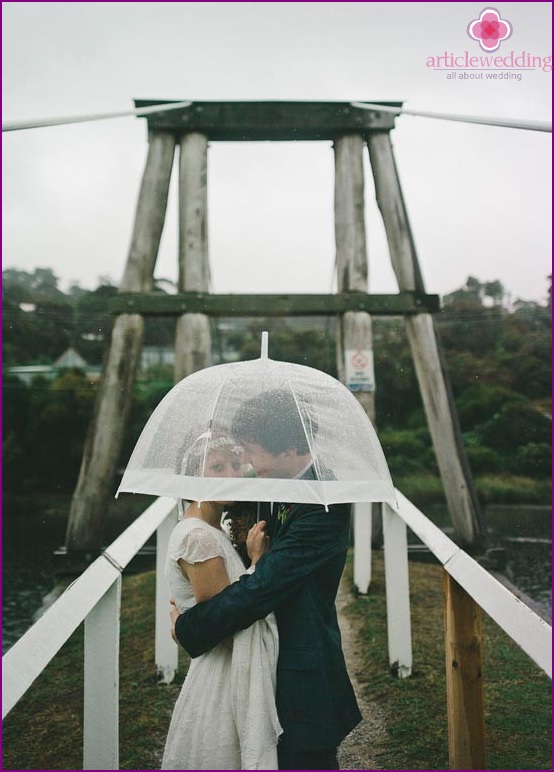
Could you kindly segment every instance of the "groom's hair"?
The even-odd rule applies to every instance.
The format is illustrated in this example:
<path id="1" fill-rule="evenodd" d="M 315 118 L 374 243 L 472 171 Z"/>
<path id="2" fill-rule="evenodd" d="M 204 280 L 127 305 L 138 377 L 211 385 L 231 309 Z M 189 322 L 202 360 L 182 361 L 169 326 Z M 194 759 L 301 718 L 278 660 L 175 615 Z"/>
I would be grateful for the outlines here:
<path id="1" fill-rule="evenodd" d="M 240 443 L 251 441 L 262 446 L 265 450 L 274 455 L 293 449 L 297 450 L 298 455 L 304 455 L 310 452 L 310 445 L 317 434 L 318 426 L 317 421 L 301 398 L 296 399 L 292 393 L 280 390 L 275 390 L 262 393 L 244 403 L 237 412 L 233 420 L 232 433 L 235 439 Z"/>

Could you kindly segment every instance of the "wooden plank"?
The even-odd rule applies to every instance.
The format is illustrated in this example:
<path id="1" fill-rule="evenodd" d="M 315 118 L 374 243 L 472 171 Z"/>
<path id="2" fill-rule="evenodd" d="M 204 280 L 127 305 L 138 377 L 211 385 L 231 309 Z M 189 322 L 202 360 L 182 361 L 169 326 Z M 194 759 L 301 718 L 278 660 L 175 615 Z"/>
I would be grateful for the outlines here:
<path id="1" fill-rule="evenodd" d="M 119 671 L 121 580 L 121 574 L 85 619 L 84 670 L 83 760 L 83 770 L 119 770 Z"/>
<path id="2" fill-rule="evenodd" d="M 334 144 L 335 170 L 334 201 L 334 213 L 337 283 L 338 293 L 349 292 L 368 293 L 368 273 L 365 223 L 363 154 L 364 140 L 361 134 L 349 134 L 338 137 Z M 346 368 L 345 359 L 353 352 L 369 352 L 371 356 L 373 350 L 371 317 L 367 311 L 347 311 L 337 319 L 336 350 L 338 379 L 346 384 Z M 370 419 L 375 421 L 375 395 L 373 390 L 356 392 L 355 396 Z"/>
<path id="3" fill-rule="evenodd" d="M 112 482 L 121 449 L 131 402 L 132 390 L 141 353 L 145 321 L 137 314 L 124 314 L 115 321 L 106 358 L 103 375 L 92 420 L 87 435 L 78 480 L 71 502 L 65 543 L 68 550 L 96 549 L 100 547 L 108 497 L 112 494 Z M 175 147 L 174 137 L 170 134 L 150 135 L 149 150 L 142 180 L 129 252 L 121 289 L 126 292 L 147 291 L 153 289 L 153 274 L 164 222 Z"/>
<path id="4" fill-rule="evenodd" d="M 458 422 L 455 404 L 450 389 L 448 375 L 432 318 L 424 314 L 416 318 L 406 317 L 407 331 L 430 432 L 453 524 L 460 544 L 475 547 L 480 545 L 484 530 L 484 525 L 475 487 L 467 459 Z M 401 291 L 425 290 L 406 208 L 403 197 L 389 133 L 384 132 L 379 134 L 367 134 L 367 142 L 375 184 L 377 201 L 384 221 L 393 268 Z"/>
<path id="5" fill-rule="evenodd" d="M 444 566 L 446 570 L 466 592 L 470 594 L 482 608 L 551 679 L 552 677 L 552 627 L 466 553 L 460 550 Z"/>
<path id="6" fill-rule="evenodd" d="M 171 514 L 175 507 L 175 500 L 167 498 L 158 498 L 108 547 L 109 559 L 102 556 L 96 559 L 15 644 L 2 658 L 2 701 L 3 717 L 9 712 L 113 583 L 134 556 L 156 530 Z"/>
<path id="7" fill-rule="evenodd" d="M 481 641 L 481 622 L 480 609 L 471 596 L 445 571 L 445 638 L 447 705 L 449 736 L 449 752 L 450 768 L 455 770 L 486 769 L 483 684 Z"/>
<path id="8" fill-rule="evenodd" d="M 389 664 L 392 671 L 402 678 L 410 676 L 412 671 L 412 651 L 408 561 L 406 524 L 388 504 L 383 504 L 383 524 L 386 594 Z"/>
<path id="9" fill-rule="evenodd" d="M 362 594 L 367 594 L 371 583 L 372 565 L 372 552 L 371 548 L 372 534 L 372 503 L 355 503 L 353 507 L 354 556 L 353 557 L 353 578 L 354 584 L 358 592 Z"/>
<path id="10" fill-rule="evenodd" d="M 202 313 L 212 316 L 234 317 L 239 316 L 267 317 L 274 316 L 311 316 L 343 314 L 349 311 L 365 311 L 376 316 L 397 316 L 440 312 L 440 299 L 438 295 L 427 295 L 415 292 L 403 292 L 396 294 L 372 294 L 348 292 L 327 295 L 315 294 L 220 294 L 185 292 L 173 295 L 139 292 L 119 294 L 108 300 L 108 309 L 111 314 L 139 313 L 144 316 L 175 316 L 185 313 Z"/>
<path id="11" fill-rule="evenodd" d="M 264 141 L 332 140 L 339 136 L 353 132 L 362 133 L 387 130 L 394 127 L 395 115 L 377 110 L 356 109 L 350 102 L 240 101 L 235 102 L 197 101 L 187 107 L 147 116 L 149 129 L 156 131 L 170 131 L 181 134 L 185 132 L 199 132 L 206 135 L 210 141 Z M 136 108 L 168 103 L 167 100 L 135 100 Z M 389 107 L 402 107 L 402 102 L 378 102 Z"/>
<path id="12" fill-rule="evenodd" d="M 170 603 L 171 593 L 165 575 L 165 565 L 169 539 L 177 520 L 177 511 L 175 506 L 171 516 L 166 518 L 157 529 L 156 538 L 156 582 L 155 635 L 155 662 L 159 680 L 164 683 L 168 684 L 173 682 L 178 666 L 178 647 L 171 637 L 170 628 Z"/>
<path id="13" fill-rule="evenodd" d="M 28 689 L 106 591 L 120 575 L 119 571 L 103 558 L 98 558 L 55 602 L 37 621 L 9 650 L 2 658 L 2 714 L 4 718 Z"/>
<path id="14" fill-rule="evenodd" d="M 209 289 L 210 277 L 208 257 L 208 212 L 207 189 L 207 162 L 208 140 L 204 134 L 195 132 L 184 135 L 180 141 L 179 184 L 179 272 L 178 287 L 180 291 L 200 292 L 207 293 Z M 175 381 L 177 382 L 191 373 L 209 366 L 211 362 L 211 337 L 208 317 L 204 314 L 188 312 L 178 318 L 176 327 L 175 350 Z"/>
<path id="15" fill-rule="evenodd" d="M 418 537 L 444 566 L 460 549 L 443 531 L 430 520 L 408 499 L 397 489 L 395 489 L 398 505 L 398 514 Z"/>

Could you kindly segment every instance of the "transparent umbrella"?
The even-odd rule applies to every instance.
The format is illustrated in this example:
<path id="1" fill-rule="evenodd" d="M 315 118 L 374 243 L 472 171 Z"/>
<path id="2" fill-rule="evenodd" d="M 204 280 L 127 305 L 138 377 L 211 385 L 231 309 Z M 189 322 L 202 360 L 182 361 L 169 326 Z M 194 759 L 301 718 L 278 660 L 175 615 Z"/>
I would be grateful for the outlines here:
<path id="1" fill-rule="evenodd" d="M 267 336 L 265 332 L 262 337 L 262 354 L 259 359 L 213 366 L 194 373 L 176 384 L 155 409 L 139 437 L 117 492 L 145 493 L 191 500 L 246 501 L 270 501 L 329 504 L 343 502 L 395 501 L 394 489 L 386 461 L 374 428 L 356 398 L 339 381 L 314 368 L 270 359 L 267 355 Z"/>

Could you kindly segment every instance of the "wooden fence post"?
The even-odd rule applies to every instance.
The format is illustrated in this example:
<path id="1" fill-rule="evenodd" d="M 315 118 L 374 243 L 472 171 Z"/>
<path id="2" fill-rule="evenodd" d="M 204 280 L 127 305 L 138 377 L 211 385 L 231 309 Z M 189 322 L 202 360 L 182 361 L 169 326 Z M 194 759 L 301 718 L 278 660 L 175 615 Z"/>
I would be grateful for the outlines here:
<path id="1" fill-rule="evenodd" d="M 432 316 L 424 313 L 406 317 L 406 327 L 428 424 L 453 524 L 460 542 L 463 546 L 478 546 L 484 534 L 484 525 L 458 422 L 455 404 L 450 391 L 449 382 Z M 367 140 L 377 199 L 386 230 L 392 264 L 401 291 L 425 290 L 395 162 L 389 132 L 373 132 L 367 135 Z"/>
<path id="2" fill-rule="evenodd" d="M 119 665 L 121 586 L 121 575 L 119 575 L 103 597 L 85 619 L 84 665 L 83 770 L 119 770 Z"/>
<path id="3" fill-rule="evenodd" d="M 469 769 L 486 769 L 483 685 L 481 643 L 481 611 L 479 606 L 467 592 L 445 571 L 444 575 L 445 595 L 445 643 L 447 699 L 450 768 L 458 770 Z"/>
<path id="4" fill-rule="evenodd" d="M 337 285 L 338 292 L 351 291 L 368 293 L 368 271 L 364 211 L 363 136 L 356 134 L 339 137 L 335 141 L 335 197 L 334 201 Z M 336 338 L 337 344 L 337 366 L 339 379 L 345 384 L 345 356 L 347 351 L 373 352 L 371 316 L 365 312 L 346 312 L 339 320 Z M 355 395 L 370 419 L 375 421 L 375 395 L 374 390 L 356 392 Z"/>
<path id="5" fill-rule="evenodd" d="M 384 503 L 382 507 L 383 511 L 383 524 L 385 571 L 389 664 L 392 671 L 402 678 L 410 676 L 412 671 L 412 648 L 409 587 L 409 573 L 407 543 L 407 528 L 405 523 L 388 504 Z"/>
<path id="6" fill-rule="evenodd" d="M 183 136 L 180 143 L 179 210 L 179 291 L 209 292 L 210 277 L 208 253 L 207 169 L 207 159 L 208 141 L 205 135 L 198 133 L 190 133 Z M 205 314 L 187 313 L 178 318 L 176 329 L 175 356 L 175 378 L 176 382 L 190 374 L 211 364 L 211 338 L 209 320 Z"/>
<path id="7" fill-rule="evenodd" d="M 372 534 L 372 503 L 354 503 L 353 508 L 354 549 L 353 562 L 353 578 L 354 584 L 358 592 L 362 594 L 367 594 L 371 583 L 372 569 L 372 554 L 371 550 Z"/>
<path id="8" fill-rule="evenodd" d="M 171 637 L 170 630 L 170 591 L 165 576 L 165 563 L 169 539 L 176 522 L 176 510 L 172 516 L 168 516 L 158 528 L 156 534 L 156 588 L 155 611 L 155 663 L 159 679 L 165 683 L 171 683 L 174 679 L 178 665 L 178 647 Z"/>
<path id="9" fill-rule="evenodd" d="M 71 502 L 65 543 L 68 550 L 97 550 L 101 547 L 103 526 L 108 498 L 113 492 L 111 488 L 123 441 L 134 383 L 141 353 L 144 325 L 142 317 L 137 314 L 121 314 L 114 323 L 94 413 L 86 438 L 78 481 Z M 172 134 L 154 133 L 149 136 L 149 149 L 138 201 L 131 244 L 124 276 L 120 288 L 120 292 L 136 292 L 152 290 L 153 274 L 165 217 L 176 140 Z"/>

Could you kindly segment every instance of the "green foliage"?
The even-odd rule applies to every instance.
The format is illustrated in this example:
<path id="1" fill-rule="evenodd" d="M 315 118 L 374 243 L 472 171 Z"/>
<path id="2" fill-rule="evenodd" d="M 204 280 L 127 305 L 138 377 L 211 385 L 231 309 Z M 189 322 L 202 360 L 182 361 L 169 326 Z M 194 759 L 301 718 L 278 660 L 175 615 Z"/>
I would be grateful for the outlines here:
<path id="1" fill-rule="evenodd" d="M 551 306 L 519 301 L 510 313 L 503 306 L 504 292 L 500 281 L 483 282 L 470 276 L 464 286 L 444 299 L 444 310 L 436 319 L 471 468 L 475 474 L 497 478 L 510 473 L 539 480 L 549 477 L 550 423 L 551 401 L 550 332 Z M 50 362 L 72 344 L 89 363 L 101 361 L 113 322 L 105 306 L 118 289 L 106 281 L 91 293 L 74 285 L 66 296 L 59 290 L 57 277 L 47 268 L 30 273 L 9 269 L 3 273 L 3 352 L 5 365 Z M 27 485 L 70 490 L 74 485 L 88 421 L 92 415 L 95 387 L 71 381 L 56 387 L 43 380 L 27 388 L 17 380 L 5 380 L 4 421 L 5 466 L 7 486 L 18 486 L 23 474 Z M 375 318 L 373 324 L 376 383 L 376 423 L 394 479 L 407 479 L 418 496 L 426 489 L 432 501 L 443 494 L 440 483 L 437 490 L 426 481 L 438 473 L 403 318 Z M 336 377 L 335 319 L 308 317 L 291 319 L 215 320 L 212 326 L 215 354 L 231 353 L 243 360 L 259 357 L 261 331 L 270 331 L 270 357 L 315 367 Z M 129 425 L 119 463 L 125 466 L 135 442 L 150 413 L 173 385 L 173 369 L 163 365 L 142 376 L 134 389 Z M 144 343 L 174 345 L 174 318 L 147 319 Z"/>
<path id="2" fill-rule="evenodd" d="M 425 429 L 420 430 L 386 430 L 380 433 L 380 439 L 385 455 L 388 459 L 390 471 L 393 476 L 407 476 L 421 474 L 427 474 L 431 471 L 437 472 L 434 454 L 432 449 L 430 436 Z"/>

